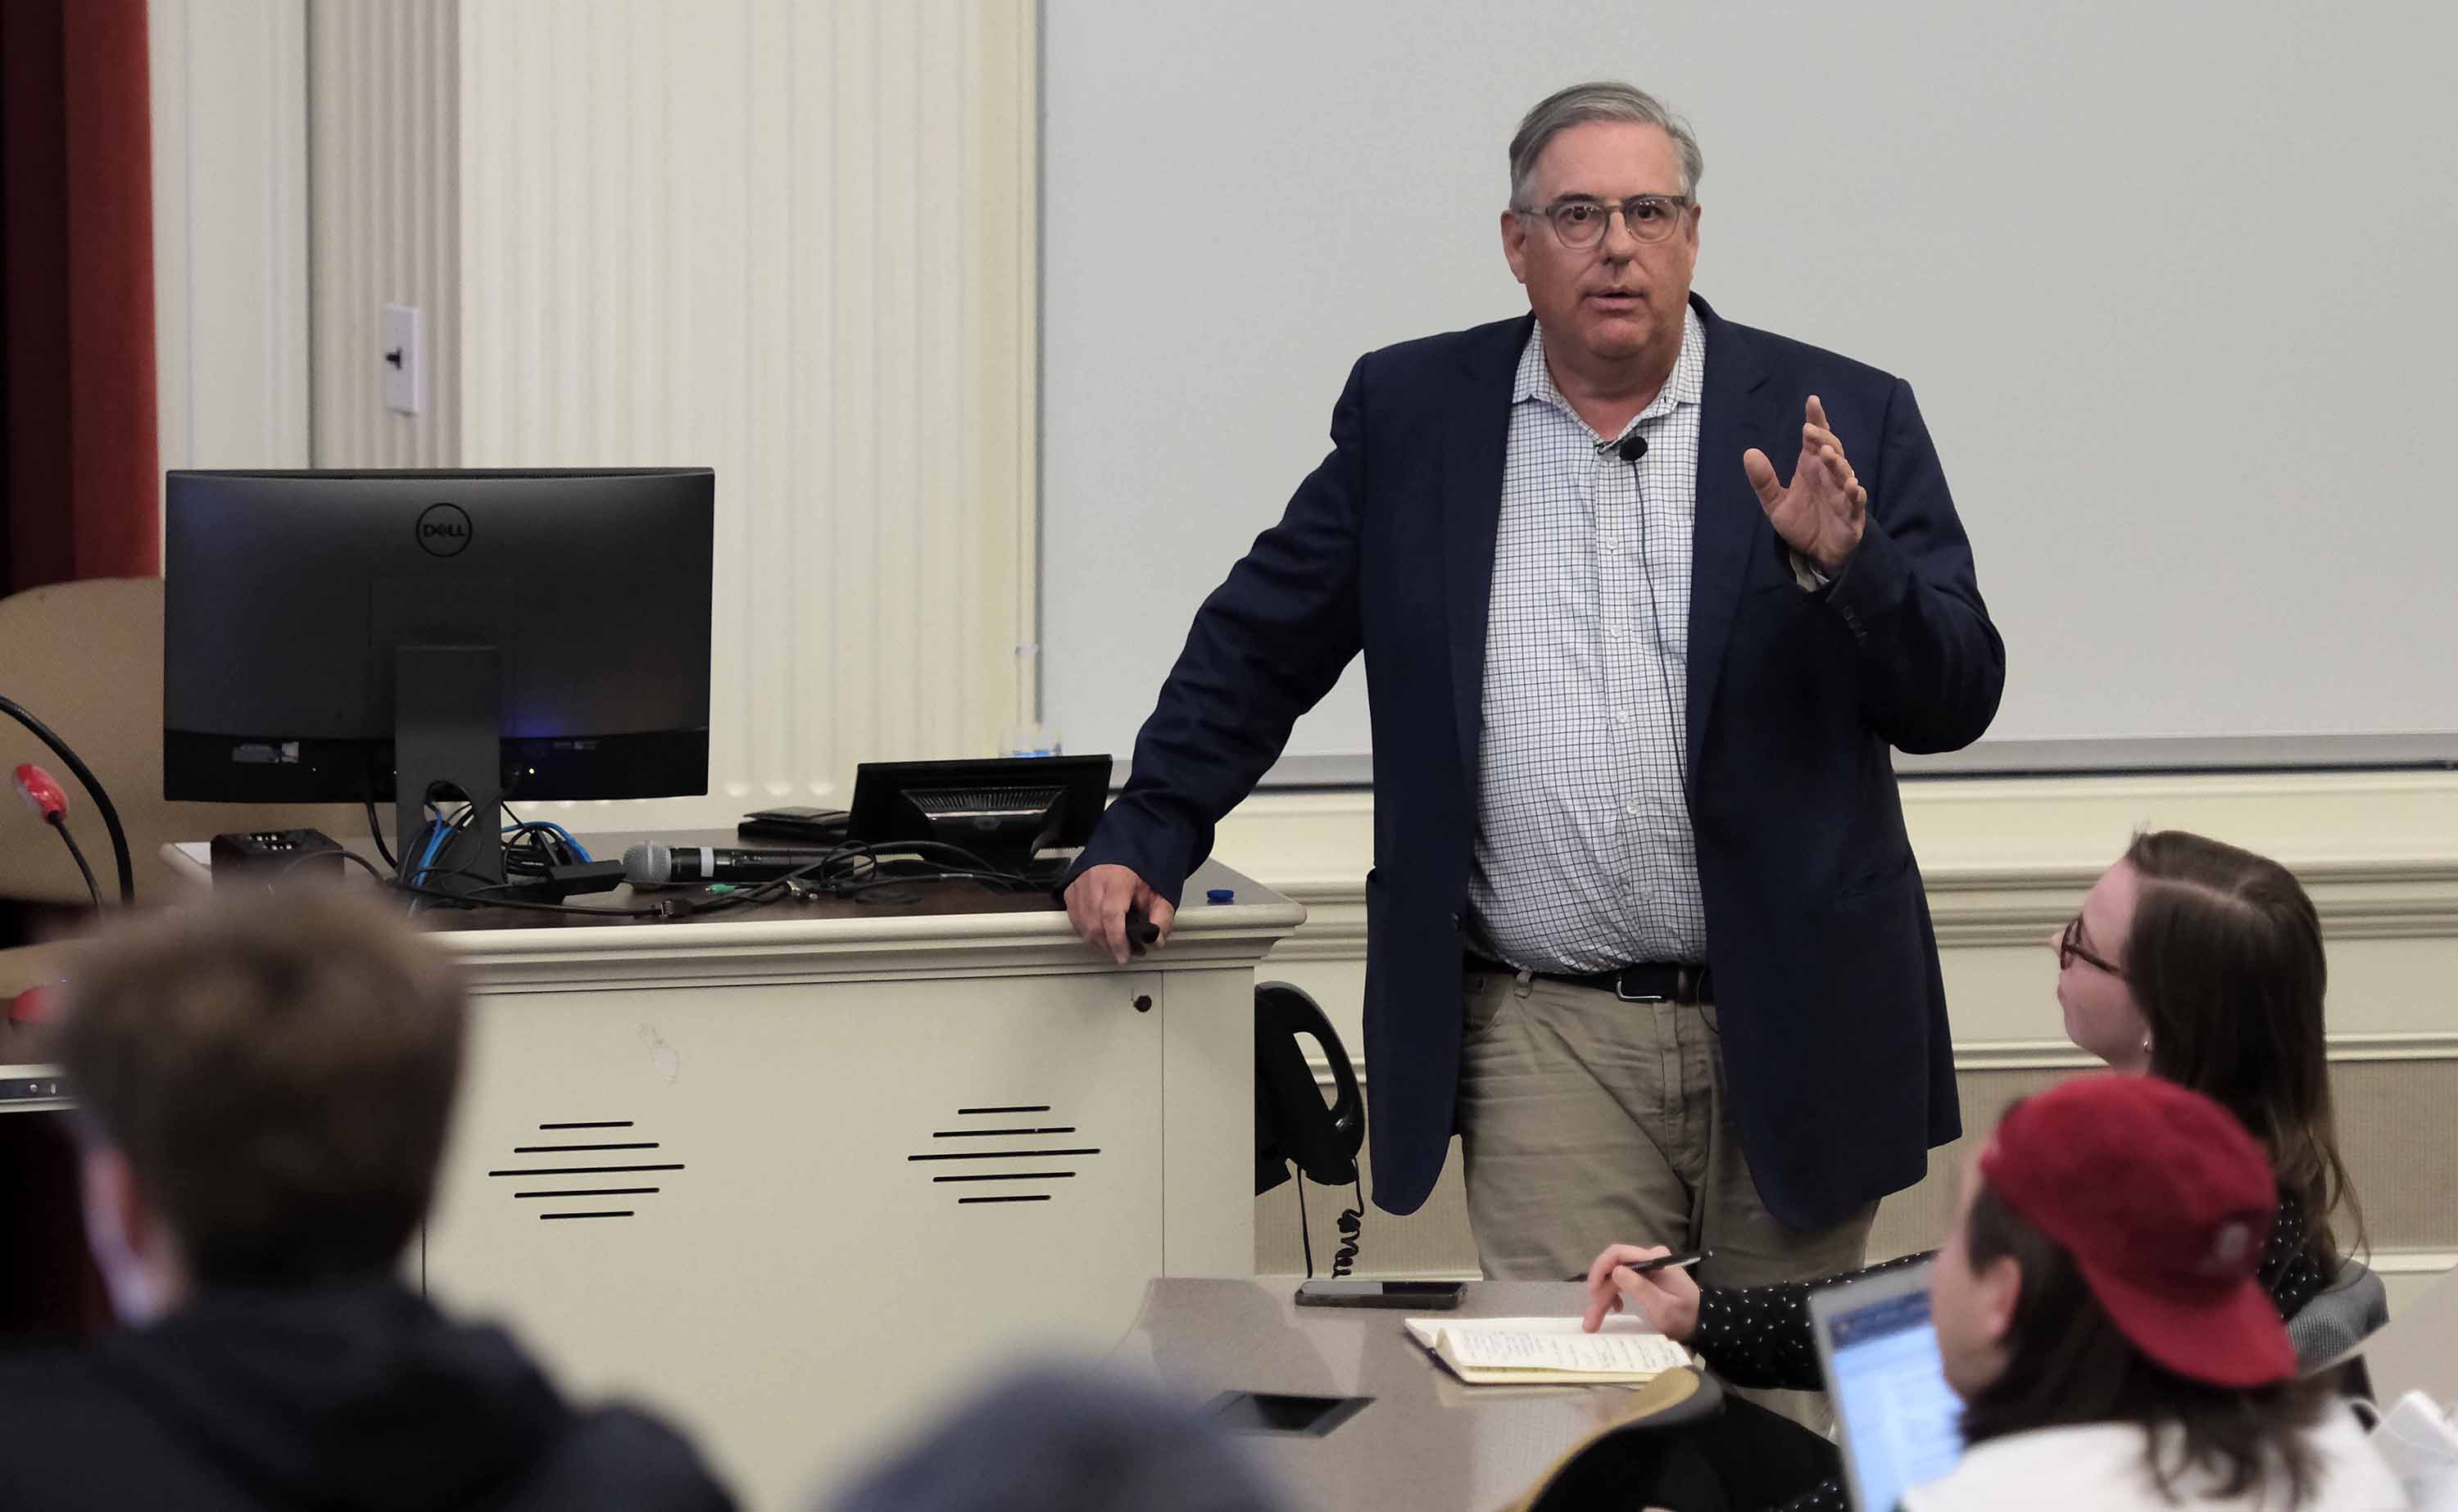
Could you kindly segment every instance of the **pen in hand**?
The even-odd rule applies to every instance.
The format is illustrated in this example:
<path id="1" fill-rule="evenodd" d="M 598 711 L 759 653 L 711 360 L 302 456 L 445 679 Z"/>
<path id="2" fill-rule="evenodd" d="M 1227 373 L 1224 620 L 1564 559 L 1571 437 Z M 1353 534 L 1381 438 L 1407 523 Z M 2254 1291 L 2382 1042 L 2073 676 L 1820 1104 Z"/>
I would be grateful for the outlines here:
<path id="1" fill-rule="evenodd" d="M 1693 1267 L 1713 1253 L 1712 1249 L 1690 1252 L 1678 1252 L 1639 1262 L 1621 1262 L 1614 1269 L 1627 1269 L 1639 1274 Z"/>

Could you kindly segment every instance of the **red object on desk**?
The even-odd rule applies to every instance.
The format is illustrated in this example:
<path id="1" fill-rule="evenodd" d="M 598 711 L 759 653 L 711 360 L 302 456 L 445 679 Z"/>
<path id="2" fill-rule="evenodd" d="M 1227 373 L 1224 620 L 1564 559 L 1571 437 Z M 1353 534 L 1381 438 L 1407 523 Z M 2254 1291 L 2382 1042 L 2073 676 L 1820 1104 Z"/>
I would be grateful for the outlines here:
<path id="1" fill-rule="evenodd" d="M 67 809 L 66 795 L 52 776 L 39 765 L 25 762 L 14 769 L 14 784 L 21 797 L 47 820 L 55 823 L 64 819 Z"/>
<path id="2" fill-rule="evenodd" d="M 22 991 L 11 1000 L 8 1014 L 10 1021 L 16 1024 L 34 1025 L 46 1022 L 51 1015 L 54 986 L 38 984 Z"/>

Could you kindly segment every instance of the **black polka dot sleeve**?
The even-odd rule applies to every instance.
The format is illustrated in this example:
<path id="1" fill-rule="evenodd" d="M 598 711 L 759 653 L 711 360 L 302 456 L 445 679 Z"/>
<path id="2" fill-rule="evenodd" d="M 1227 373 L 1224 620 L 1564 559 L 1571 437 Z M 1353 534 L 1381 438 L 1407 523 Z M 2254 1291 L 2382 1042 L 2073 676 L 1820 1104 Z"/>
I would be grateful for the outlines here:
<path id="1" fill-rule="evenodd" d="M 2282 1320 L 2292 1317 L 2325 1286 L 2337 1269 L 2334 1260 L 2326 1266 L 2307 1225 L 2301 1201 L 2282 1191 L 2276 1220 L 2258 1272 L 2259 1280 L 2277 1306 Z"/>
<path id="2" fill-rule="evenodd" d="M 1725 1382 L 1743 1387 L 1820 1391 L 1823 1385 L 1807 1305 L 1810 1293 L 1831 1285 L 1844 1284 L 1928 1259 L 1926 1253 L 1906 1256 L 1864 1270 L 1812 1281 L 1740 1288 L 1702 1287 L 1698 1324 L 1690 1343 Z"/>
<path id="3" fill-rule="evenodd" d="M 1843 1488 L 1839 1481 L 1829 1481 L 1821 1483 L 1816 1488 L 1782 1504 L 1777 1512 L 1851 1512 Z"/>

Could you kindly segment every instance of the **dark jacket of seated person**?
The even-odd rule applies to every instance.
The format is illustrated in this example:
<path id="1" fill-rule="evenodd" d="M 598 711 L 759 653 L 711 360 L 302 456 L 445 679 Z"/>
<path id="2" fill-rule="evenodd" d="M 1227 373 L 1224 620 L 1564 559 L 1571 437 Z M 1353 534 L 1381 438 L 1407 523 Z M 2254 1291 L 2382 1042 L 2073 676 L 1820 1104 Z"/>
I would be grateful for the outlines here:
<path id="1" fill-rule="evenodd" d="M 91 1348 L 0 1361 L 0 1412 L 11 1448 L 0 1472 L 0 1508 L 178 1508 L 198 1512 L 275 1507 L 379 1509 L 489 1508 L 533 1512 L 607 1508 L 717 1509 L 732 1505 L 682 1439 L 652 1419 L 622 1407 L 575 1410 L 510 1337 L 495 1328 L 456 1325 L 405 1288 L 380 1278 L 287 1289 L 229 1289 L 203 1293 L 159 1322 L 110 1335 Z"/>
<path id="2" fill-rule="evenodd" d="M 394 1277 L 427 1207 L 458 1080 L 468 1007 L 454 966 L 401 925 L 334 898 L 303 894 L 216 902 L 122 928 L 73 966 L 52 1048 L 78 1100 L 79 1172 L 89 1240 L 121 1325 L 85 1348 L 0 1358 L 0 1509 L 280 1509 L 720 1512 L 733 1502 L 680 1436 L 637 1410 L 574 1407 L 504 1332 L 450 1321 Z"/>

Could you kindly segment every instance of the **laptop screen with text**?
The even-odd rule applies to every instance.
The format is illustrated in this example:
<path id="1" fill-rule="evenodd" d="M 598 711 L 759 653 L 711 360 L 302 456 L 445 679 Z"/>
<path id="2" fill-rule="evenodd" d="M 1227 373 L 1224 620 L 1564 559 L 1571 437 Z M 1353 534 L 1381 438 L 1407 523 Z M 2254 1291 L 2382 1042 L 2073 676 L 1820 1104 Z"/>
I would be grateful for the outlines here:
<path id="1" fill-rule="evenodd" d="M 1892 1512 L 1906 1488 L 1938 1479 L 1952 1470 L 1961 1456 L 1960 1401 L 1945 1378 L 1927 1292 L 1927 1265 L 1816 1294 L 1811 1310 L 1828 1389 L 1837 1415 L 1856 1508 L 1861 1512 Z"/>

